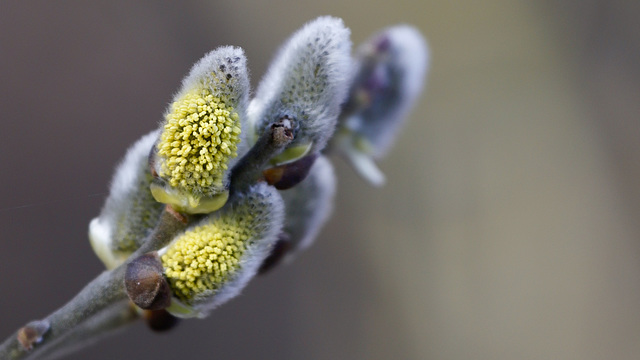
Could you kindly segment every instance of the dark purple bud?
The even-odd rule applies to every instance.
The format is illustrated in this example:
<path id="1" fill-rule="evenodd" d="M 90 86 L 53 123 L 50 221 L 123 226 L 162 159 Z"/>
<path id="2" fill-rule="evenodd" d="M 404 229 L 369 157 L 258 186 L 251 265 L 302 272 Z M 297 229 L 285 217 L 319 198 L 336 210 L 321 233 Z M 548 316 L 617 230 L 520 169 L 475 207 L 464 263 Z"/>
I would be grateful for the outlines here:
<path id="1" fill-rule="evenodd" d="M 263 174 L 268 184 L 272 185 L 279 190 L 285 190 L 294 187 L 306 178 L 311 168 L 319 154 L 315 153 L 304 157 L 296 161 L 271 168 L 263 171 Z"/>
<path id="2" fill-rule="evenodd" d="M 168 283 L 163 274 L 163 267 L 157 252 L 152 252 L 142 255 L 127 265 L 125 276 L 125 288 L 128 295 L 132 302 L 143 309 L 150 310 L 159 310 L 170 306 L 172 293 Z"/>

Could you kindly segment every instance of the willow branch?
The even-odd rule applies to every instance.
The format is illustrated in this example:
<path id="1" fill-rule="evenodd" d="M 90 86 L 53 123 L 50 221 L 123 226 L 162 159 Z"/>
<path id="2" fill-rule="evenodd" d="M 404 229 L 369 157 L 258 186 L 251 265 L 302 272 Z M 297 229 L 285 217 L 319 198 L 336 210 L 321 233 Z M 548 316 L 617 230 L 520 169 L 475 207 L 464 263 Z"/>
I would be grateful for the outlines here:
<path id="1" fill-rule="evenodd" d="M 110 271 L 105 271 L 87 285 L 68 303 L 42 320 L 32 322 L 20 329 L 0 345 L 0 358 L 11 360 L 34 358 L 44 354 L 66 353 L 72 347 L 79 346 L 78 341 L 84 341 L 102 332 L 115 329 L 133 320 L 131 317 L 120 316 L 117 312 L 109 316 L 100 313 L 114 304 L 129 301 L 123 285 L 125 270 L 129 262 L 143 254 L 159 249 L 167 245 L 175 235 L 186 227 L 190 219 L 166 206 L 155 229 L 147 238 L 142 245 L 124 264 Z M 263 167 L 272 157 L 280 153 L 293 139 L 292 125 L 291 120 L 282 119 L 270 126 L 256 144 L 234 169 L 232 176 L 232 192 L 241 191 L 253 184 L 260 178 Z"/>
<path id="2" fill-rule="evenodd" d="M 51 360 L 64 356 L 93 344 L 104 338 L 124 329 L 125 326 L 133 324 L 136 320 L 140 318 L 140 314 L 129 301 L 124 301 L 115 304 L 80 325 L 66 336 L 47 347 L 42 349 L 41 353 L 44 358 Z"/>
<path id="3" fill-rule="evenodd" d="M 81 331 L 83 323 L 92 319 L 105 309 L 119 302 L 129 301 L 124 288 L 124 276 L 126 267 L 129 262 L 144 253 L 158 249 L 169 243 L 175 234 L 186 227 L 188 219 L 167 206 L 161 216 L 159 222 L 153 232 L 147 237 L 142 246 L 122 265 L 110 271 L 105 271 L 87 285 L 68 303 L 45 318 L 28 324 L 15 333 L 0 345 L 0 359 L 24 359 L 37 357 L 39 353 L 74 332 Z"/>
<path id="4" fill-rule="evenodd" d="M 233 169 L 231 177 L 231 193 L 243 190 L 250 186 L 260 179 L 262 175 L 262 171 L 269 160 L 282 152 L 287 145 L 293 140 L 293 121 L 287 118 L 283 118 L 270 125 L 247 154 L 245 155 Z"/>

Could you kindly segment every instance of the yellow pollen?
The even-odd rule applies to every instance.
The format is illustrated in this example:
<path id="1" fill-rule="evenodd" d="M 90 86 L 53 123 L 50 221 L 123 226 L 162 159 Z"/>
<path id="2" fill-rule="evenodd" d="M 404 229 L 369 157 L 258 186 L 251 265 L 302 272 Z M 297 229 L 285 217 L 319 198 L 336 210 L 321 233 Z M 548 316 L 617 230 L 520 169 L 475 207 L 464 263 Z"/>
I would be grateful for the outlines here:
<path id="1" fill-rule="evenodd" d="M 217 192 L 210 188 L 223 187 L 223 173 L 228 167 L 228 162 L 237 156 L 237 145 L 240 141 L 239 117 L 232 107 L 225 103 L 223 99 L 213 96 L 208 89 L 199 89 L 185 94 L 171 105 L 171 110 L 166 116 L 166 121 L 158 146 L 158 154 L 164 158 L 160 171 L 160 176 L 165 177 L 172 187 L 183 187 L 190 192 L 194 191 L 206 195 Z"/>
<path id="2" fill-rule="evenodd" d="M 228 215 L 219 218 L 212 223 L 198 226 L 188 231 L 176 240 L 161 258 L 165 272 L 175 296 L 187 303 L 196 295 L 208 290 L 214 291 L 222 286 L 226 281 L 239 267 L 239 262 L 252 237 L 250 230 L 252 219 L 248 216 L 230 218 Z"/>

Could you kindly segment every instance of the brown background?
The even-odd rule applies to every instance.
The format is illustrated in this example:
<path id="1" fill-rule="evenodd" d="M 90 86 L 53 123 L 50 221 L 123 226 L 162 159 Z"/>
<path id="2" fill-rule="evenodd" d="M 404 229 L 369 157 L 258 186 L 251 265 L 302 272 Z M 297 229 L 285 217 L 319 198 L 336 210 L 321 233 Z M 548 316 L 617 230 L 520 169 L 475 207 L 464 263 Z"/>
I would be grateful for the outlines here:
<path id="1" fill-rule="evenodd" d="M 390 182 L 382 189 L 369 188 L 337 158 L 340 183 L 336 212 L 315 246 L 290 265 L 252 283 L 241 297 L 224 306 L 206 320 L 184 322 L 171 334 L 158 336 L 137 325 L 70 358 L 85 359 L 637 359 L 640 352 L 640 42 L 639 1 L 409 1 L 318 1 L 307 3 L 278 0 L 257 5 L 246 1 L 221 2 L 183 1 L 174 3 L 111 1 L 103 5 L 81 2 L 1 2 L 0 7 L 0 230 L 0 337 L 5 337 L 26 322 L 55 310 L 102 270 L 87 241 L 87 224 L 101 207 L 113 168 L 131 142 L 156 126 L 167 102 L 194 60 L 219 45 L 240 45 L 247 50 L 254 86 L 280 42 L 303 23 L 325 13 L 343 17 L 357 44 L 378 28 L 401 22 L 415 24 L 429 39 L 434 58 L 428 88 L 392 154 L 381 164 Z"/>

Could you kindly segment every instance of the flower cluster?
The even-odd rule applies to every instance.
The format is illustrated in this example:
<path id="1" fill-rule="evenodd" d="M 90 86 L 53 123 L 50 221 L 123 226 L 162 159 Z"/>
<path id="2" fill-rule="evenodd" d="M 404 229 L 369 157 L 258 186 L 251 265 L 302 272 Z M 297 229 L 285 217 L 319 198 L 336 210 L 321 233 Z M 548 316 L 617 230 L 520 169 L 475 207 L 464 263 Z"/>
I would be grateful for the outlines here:
<path id="1" fill-rule="evenodd" d="M 237 156 L 237 148 L 240 132 L 238 115 L 233 108 L 227 109 L 224 101 L 216 97 L 207 89 L 188 93 L 172 104 L 158 146 L 158 155 L 164 158 L 159 175 L 168 177 L 169 184 L 174 187 L 180 186 L 190 191 L 198 189 L 205 193 L 210 189 L 223 187 L 222 177 L 229 161 Z"/>
<path id="2" fill-rule="evenodd" d="M 224 205 L 228 197 L 230 170 L 237 161 L 239 153 L 243 152 L 241 132 L 242 121 L 246 121 L 246 108 L 248 100 L 249 81 L 245 55 L 242 49 L 234 47 L 221 47 L 207 54 L 195 64 L 183 82 L 181 90 L 175 95 L 174 100 L 165 114 L 165 120 L 160 129 L 161 133 L 152 156 L 152 170 L 156 176 L 151 187 L 151 192 L 157 201 L 171 205 L 177 210 L 189 213 L 209 213 L 218 209 Z"/>
<path id="3" fill-rule="evenodd" d="M 330 215 L 337 182 L 328 154 L 333 149 L 344 155 L 357 171 L 374 184 L 381 184 L 383 176 L 372 161 L 385 153 L 421 89 L 427 63 L 427 48 L 418 31 L 405 25 L 383 30 L 360 47 L 355 56 L 351 55 L 350 32 L 339 18 L 321 17 L 305 25 L 285 42 L 250 100 L 246 57 L 242 49 L 228 46 L 211 51 L 193 66 L 166 111 L 160 127 L 135 143 L 116 170 L 109 195 L 100 215 L 91 222 L 88 235 L 95 252 L 109 269 L 128 263 L 127 290 L 132 300 L 142 308 L 165 309 L 177 317 L 203 317 L 212 309 L 238 294 L 251 278 L 310 245 Z M 185 230 L 172 235 L 172 240 L 143 258 L 130 258 L 156 226 L 165 207 L 184 214 L 191 220 Z M 168 289 L 167 300 L 154 300 L 158 289 Z M 152 283 L 149 289 L 136 289 L 146 282 L 163 282 L 162 286 Z"/>

